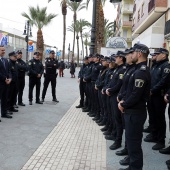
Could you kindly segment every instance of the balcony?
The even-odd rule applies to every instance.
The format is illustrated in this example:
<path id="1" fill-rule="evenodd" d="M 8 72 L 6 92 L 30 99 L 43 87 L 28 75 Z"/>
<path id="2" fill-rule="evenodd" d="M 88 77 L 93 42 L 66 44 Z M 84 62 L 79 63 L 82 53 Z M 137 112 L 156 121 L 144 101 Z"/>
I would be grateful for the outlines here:
<path id="1" fill-rule="evenodd" d="M 170 38 L 170 20 L 168 20 L 165 24 L 165 30 L 164 31 L 165 39 L 169 40 Z"/>
<path id="2" fill-rule="evenodd" d="M 118 3 L 122 1 L 123 0 L 110 0 L 111 3 Z"/>
<path id="3" fill-rule="evenodd" d="M 148 5 L 148 13 L 149 13 L 154 9 L 155 5 L 155 0 L 151 0 Z"/>
<path id="4" fill-rule="evenodd" d="M 132 27 L 132 21 L 123 21 L 123 23 L 122 27 Z"/>
<path id="5" fill-rule="evenodd" d="M 126 14 L 132 14 L 133 12 L 133 5 L 131 4 L 124 4 L 123 9 L 123 13 Z"/>

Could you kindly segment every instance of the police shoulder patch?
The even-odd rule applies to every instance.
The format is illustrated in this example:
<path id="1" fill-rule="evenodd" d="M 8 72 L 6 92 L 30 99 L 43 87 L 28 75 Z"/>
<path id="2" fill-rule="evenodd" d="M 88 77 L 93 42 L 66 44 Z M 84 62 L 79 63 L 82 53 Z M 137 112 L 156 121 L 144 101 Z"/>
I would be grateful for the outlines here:
<path id="1" fill-rule="evenodd" d="M 169 68 L 165 68 L 164 71 L 164 73 L 170 73 L 170 69 Z"/>
<path id="2" fill-rule="evenodd" d="M 30 62 L 27 64 L 31 65 L 33 63 Z"/>
<path id="3" fill-rule="evenodd" d="M 141 70 L 146 70 L 147 69 L 146 65 L 142 65 L 140 69 Z"/>
<path id="4" fill-rule="evenodd" d="M 126 66 L 123 66 L 123 69 L 126 69 Z"/>
<path id="5" fill-rule="evenodd" d="M 124 74 L 119 74 L 119 79 L 123 79 Z"/>
<path id="6" fill-rule="evenodd" d="M 140 79 L 135 79 L 135 87 L 142 88 L 144 84 L 144 80 Z"/>

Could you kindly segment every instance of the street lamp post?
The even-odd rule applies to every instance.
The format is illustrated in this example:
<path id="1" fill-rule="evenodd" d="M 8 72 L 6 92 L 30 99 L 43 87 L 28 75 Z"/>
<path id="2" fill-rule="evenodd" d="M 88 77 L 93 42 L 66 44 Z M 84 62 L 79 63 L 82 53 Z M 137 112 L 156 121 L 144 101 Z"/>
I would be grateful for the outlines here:
<path id="1" fill-rule="evenodd" d="M 30 27 L 30 22 L 29 19 L 25 25 L 25 27 L 23 35 L 26 35 L 25 40 L 27 44 L 26 49 L 26 62 L 28 62 L 28 45 L 29 37 L 32 37 L 31 26 Z"/>
<path id="2" fill-rule="evenodd" d="M 69 61 L 70 49 L 70 44 L 69 42 L 68 53 L 68 63 L 69 65 Z"/>
<path id="3" fill-rule="evenodd" d="M 95 36 L 96 32 L 96 0 L 93 0 L 93 7 L 92 22 L 91 37 L 91 43 L 90 50 L 90 54 L 94 54 L 95 50 L 95 44 L 96 34 Z"/>
<path id="4" fill-rule="evenodd" d="M 56 57 L 58 57 L 57 52 L 58 52 L 58 48 L 56 46 L 52 47 L 56 49 Z"/>

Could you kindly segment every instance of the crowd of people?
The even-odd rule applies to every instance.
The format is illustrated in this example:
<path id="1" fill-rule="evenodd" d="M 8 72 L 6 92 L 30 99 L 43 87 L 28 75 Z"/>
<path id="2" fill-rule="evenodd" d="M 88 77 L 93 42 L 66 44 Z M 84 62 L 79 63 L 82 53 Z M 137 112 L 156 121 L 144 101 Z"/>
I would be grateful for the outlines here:
<path id="1" fill-rule="evenodd" d="M 120 168 L 120 170 L 143 170 L 143 153 L 141 145 L 142 145 L 143 132 L 149 133 L 144 140 L 146 142 L 151 142 L 155 143 L 151 149 L 156 150 L 163 154 L 170 154 L 170 147 L 165 148 L 166 128 L 165 110 L 168 103 L 169 103 L 170 89 L 170 66 L 168 58 L 169 54 L 168 50 L 161 48 L 151 54 L 152 58 L 152 66 L 148 67 L 149 48 L 143 44 L 135 44 L 134 46 L 124 51 L 117 51 L 117 53 L 109 57 L 105 57 L 99 54 L 95 54 L 84 57 L 84 63 L 80 70 L 78 77 L 80 82 L 79 86 L 80 92 L 80 104 L 75 108 L 82 108 L 82 112 L 86 112 L 100 126 L 104 126 L 101 130 L 105 136 L 105 139 L 114 141 L 110 148 L 112 150 L 116 150 L 122 146 L 122 139 L 123 131 L 125 131 L 125 139 L 124 148 L 116 152 L 116 155 L 121 156 L 127 156 L 119 162 L 122 165 L 128 166 L 125 168 Z M 147 112 L 149 119 L 149 126 L 144 130 L 144 124 L 147 118 Z M 170 160 L 166 161 L 168 169 L 170 169 Z M 170 115 L 170 108 L 167 113 Z"/>
<path id="2" fill-rule="evenodd" d="M 39 104 L 43 104 L 43 103 L 45 99 L 47 89 L 50 82 L 51 82 L 52 92 L 52 101 L 57 103 L 59 102 L 56 97 L 56 79 L 58 74 L 57 71 L 58 68 L 62 67 L 55 58 L 55 53 L 52 49 L 50 52 L 49 57 L 45 59 L 45 66 L 42 65 L 40 54 L 39 52 L 34 52 L 34 54 L 33 59 L 32 59 L 27 63 L 22 60 L 22 51 L 20 50 L 16 51 L 18 52 L 13 51 L 8 54 L 9 58 L 8 60 L 5 56 L 5 50 L 4 46 L 0 46 L 0 90 L 1 112 L 1 117 L 4 118 L 12 118 L 13 111 L 14 112 L 18 112 L 18 105 L 21 106 L 26 106 L 23 102 L 23 93 L 25 85 L 25 76 L 28 75 L 29 77 L 29 92 L 28 97 L 29 101 L 29 105 L 32 105 L 33 97 L 33 90 L 36 85 L 36 96 L 35 103 Z M 41 79 L 44 74 L 44 84 L 42 94 L 40 100 L 40 95 Z"/>

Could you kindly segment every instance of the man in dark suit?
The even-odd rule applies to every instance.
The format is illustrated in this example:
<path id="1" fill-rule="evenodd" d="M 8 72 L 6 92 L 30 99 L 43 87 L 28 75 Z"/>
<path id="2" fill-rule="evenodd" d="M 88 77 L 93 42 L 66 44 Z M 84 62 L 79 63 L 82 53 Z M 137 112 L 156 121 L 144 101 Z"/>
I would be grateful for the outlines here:
<path id="1" fill-rule="evenodd" d="M 8 85 L 10 84 L 12 79 L 11 80 L 11 75 L 9 67 L 9 63 L 8 63 L 7 59 L 4 58 L 5 54 L 5 48 L 2 46 L 0 46 L 0 92 L 1 108 L 1 117 L 6 118 L 11 118 L 13 117 L 8 114 L 7 113 L 7 93 Z"/>

